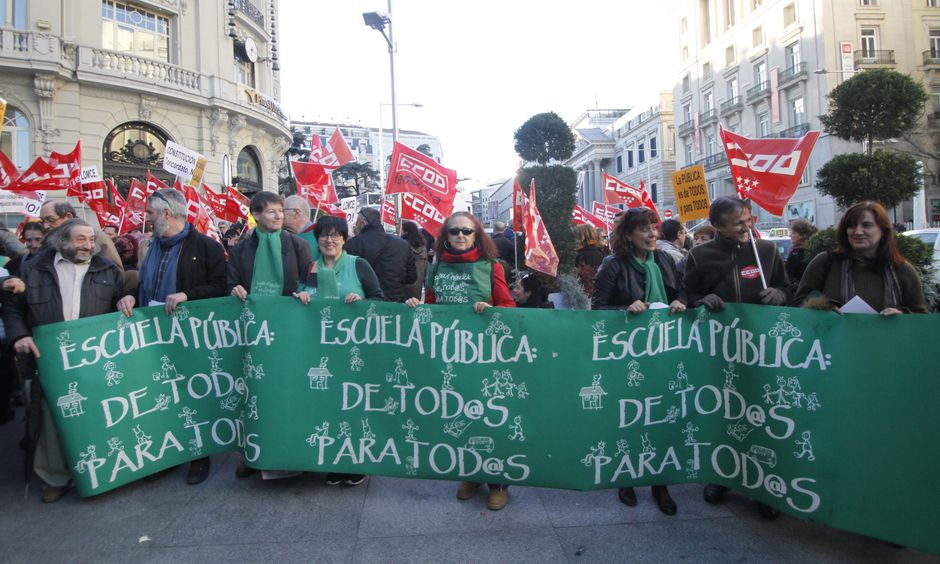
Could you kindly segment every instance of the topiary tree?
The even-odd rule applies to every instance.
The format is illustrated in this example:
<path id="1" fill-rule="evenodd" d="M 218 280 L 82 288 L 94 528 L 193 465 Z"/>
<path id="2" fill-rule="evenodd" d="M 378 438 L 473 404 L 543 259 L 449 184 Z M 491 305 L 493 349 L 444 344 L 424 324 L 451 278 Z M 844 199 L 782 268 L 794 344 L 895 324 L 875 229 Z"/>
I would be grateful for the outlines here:
<path id="1" fill-rule="evenodd" d="M 558 161 L 563 161 L 569 158 L 575 150 L 574 137 L 569 127 L 559 115 L 553 112 L 547 112 L 534 115 L 518 128 L 514 134 L 515 142 L 514 148 L 523 160 L 544 165 L 553 160 Z"/>
<path id="2" fill-rule="evenodd" d="M 575 203 L 577 175 L 573 168 L 556 165 L 554 166 L 538 166 L 521 168 L 516 175 L 527 194 L 531 180 L 535 178 L 537 206 L 559 258 L 559 273 L 567 272 L 573 269 L 575 252 L 574 247 L 574 237 L 571 228 L 571 215 Z M 522 266 L 524 259 L 519 262 Z"/>
<path id="3" fill-rule="evenodd" d="M 867 153 L 872 156 L 873 141 L 899 137 L 914 127 L 922 115 L 928 95 L 921 83 L 906 75 L 890 69 L 874 69 L 858 73 L 829 92 L 829 112 L 820 118 L 825 130 L 842 139 L 865 142 Z"/>
<path id="4" fill-rule="evenodd" d="M 922 180 L 922 174 L 918 161 L 909 155 L 884 151 L 878 151 L 871 155 L 856 153 L 849 153 L 835 156 L 818 171 L 816 186 L 820 192 L 832 197 L 839 206 L 846 208 L 860 201 L 871 200 L 877 201 L 889 209 L 912 197 L 919 190 Z"/>

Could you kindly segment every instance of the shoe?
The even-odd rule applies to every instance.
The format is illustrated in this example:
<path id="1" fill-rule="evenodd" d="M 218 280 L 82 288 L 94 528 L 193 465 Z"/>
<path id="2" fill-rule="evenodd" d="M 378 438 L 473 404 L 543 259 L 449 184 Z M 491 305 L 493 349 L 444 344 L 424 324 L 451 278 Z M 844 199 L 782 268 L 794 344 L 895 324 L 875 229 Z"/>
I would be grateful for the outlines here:
<path id="1" fill-rule="evenodd" d="M 348 474 L 343 481 L 344 484 L 348 486 L 357 486 L 361 484 L 365 481 L 366 476 L 361 474 Z"/>
<path id="2" fill-rule="evenodd" d="M 491 511 L 498 511 L 505 507 L 508 502 L 508 491 L 505 487 L 499 486 L 490 487 L 489 494 L 486 505 Z"/>
<path id="3" fill-rule="evenodd" d="M 761 516 L 767 520 L 775 520 L 780 516 L 780 511 L 764 503 L 758 502 L 758 510 Z"/>
<path id="4" fill-rule="evenodd" d="M 482 484 L 473 482 L 462 482 L 458 488 L 457 493 L 457 499 L 462 500 L 468 500 L 474 498 Z"/>
<path id="5" fill-rule="evenodd" d="M 175 466 L 162 470 L 153 474 L 148 475 L 142 478 L 142 482 L 149 483 L 156 482 L 175 470 L 178 467 Z"/>
<path id="6" fill-rule="evenodd" d="M 671 497 L 666 486 L 652 486 L 652 495 L 662 513 L 668 516 L 676 515 L 677 510 L 677 506 L 675 502 Z"/>
<path id="7" fill-rule="evenodd" d="M 346 480 L 349 475 L 341 473 L 329 473 L 326 478 L 325 483 L 330 486 L 336 486 L 342 484 Z"/>
<path id="8" fill-rule="evenodd" d="M 715 484 L 707 484 L 704 489 L 703 496 L 705 501 L 710 504 L 718 504 L 723 500 L 725 493 L 729 491 L 727 487 Z"/>
<path id="9" fill-rule="evenodd" d="M 250 476 L 258 472 L 258 470 L 249 467 L 243 462 L 235 469 L 235 474 L 236 478 L 245 478 Z"/>
<path id="10" fill-rule="evenodd" d="M 637 499 L 634 488 L 630 487 L 623 488 L 618 488 L 618 497 L 621 502 L 626 505 L 630 507 L 635 507 L 637 504 Z"/>
<path id="11" fill-rule="evenodd" d="M 65 496 L 69 489 L 69 485 L 63 486 L 56 486 L 44 485 L 42 492 L 42 502 L 47 504 L 50 503 L 55 503 Z"/>
<path id="12" fill-rule="evenodd" d="M 210 470 L 210 460 L 208 457 L 202 459 L 191 461 L 186 479 L 186 483 L 190 485 L 196 485 L 205 481 L 208 477 Z"/>

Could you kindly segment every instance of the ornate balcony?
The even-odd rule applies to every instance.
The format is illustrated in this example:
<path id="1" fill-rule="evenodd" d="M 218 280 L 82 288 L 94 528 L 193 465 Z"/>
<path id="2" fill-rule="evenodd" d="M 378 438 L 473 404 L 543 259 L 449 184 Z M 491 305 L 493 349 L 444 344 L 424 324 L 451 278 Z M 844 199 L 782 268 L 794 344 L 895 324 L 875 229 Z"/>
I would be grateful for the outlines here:
<path id="1" fill-rule="evenodd" d="M 717 121 L 718 117 L 715 109 L 711 109 L 699 113 L 699 125 L 702 126 L 708 125 L 710 123 Z"/>
<path id="2" fill-rule="evenodd" d="M 249 0 L 231 0 L 232 6 L 250 20 L 258 25 L 259 27 L 264 28 L 264 13 Z"/>
<path id="3" fill-rule="evenodd" d="M 706 171 L 716 169 L 726 165 L 727 163 L 727 155 L 722 151 L 721 151 L 697 161 L 693 164 L 705 166 L 704 167 Z"/>
<path id="4" fill-rule="evenodd" d="M 797 125 L 787 129 L 780 132 L 779 137 L 784 138 L 798 138 L 802 137 L 809 131 L 810 127 L 808 123 L 801 123 Z"/>
<path id="5" fill-rule="evenodd" d="M 923 52 L 923 65 L 926 67 L 940 67 L 940 51 L 936 50 L 928 50 Z"/>
<path id="6" fill-rule="evenodd" d="M 690 120 L 681 124 L 677 128 L 677 135 L 681 137 L 682 136 L 689 134 L 694 130 L 694 121 Z"/>
<path id="7" fill-rule="evenodd" d="M 99 74 L 104 74 L 116 78 L 142 82 L 194 94 L 201 94 L 201 74 L 164 62 L 131 55 L 124 53 L 99 49 L 92 47 L 80 47 L 79 54 L 79 70 Z"/>
<path id="8" fill-rule="evenodd" d="M 854 52 L 854 63 L 856 66 L 863 65 L 892 65 L 896 64 L 894 50 L 858 50 Z"/>
<path id="9" fill-rule="evenodd" d="M 748 89 L 746 93 L 746 99 L 747 103 L 752 103 L 764 99 L 770 95 L 770 84 L 768 80 L 762 83 Z"/>
<path id="10" fill-rule="evenodd" d="M 734 113 L 743 110 L 743 105 L 742 100 L 740 96 L 736 96 L 733 98 L 725 101 L 720 104 L 720 115 L 723 117 Z"/>
<path id="11" fill-rule="evenodd" d="M 808 77 L 807 63 L 803 62 L 792 66 L 786 69 L 779 74 L 778 80 L 778 84 L 780 87 L 784 87 L 802 80 L 806 80 Z"/>

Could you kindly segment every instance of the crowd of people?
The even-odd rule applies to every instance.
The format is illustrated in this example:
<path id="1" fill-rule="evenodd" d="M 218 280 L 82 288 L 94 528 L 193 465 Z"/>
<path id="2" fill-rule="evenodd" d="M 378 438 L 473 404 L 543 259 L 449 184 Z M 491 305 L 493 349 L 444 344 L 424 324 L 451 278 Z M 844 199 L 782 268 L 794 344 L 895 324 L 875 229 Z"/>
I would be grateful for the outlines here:
<path id="1" fill-rule="evenodd" d="M 403 222 L 400 236 L 387 233 L 373 207 L 359 210 L 352 231 L 346 221 L 328 215 L 311 220 L 311 207 L 302 197 L 259 192 L 250 201 L 250 213 L 257 225 L 249 230 L 240 225 L 221 225 L 222 245 L 187 223 L 187 204 L 181 192 L 165 188 L 152 193 L 146 203 L 147 231 L 119 235 L 115 226 L 94 227 L 78 217 L 67 201 L 45 202 L 38 221 L 25 223 L 19 238 L 0 229 L 0 253 L 11 258 L 2 279 L 4 341 L 22 360 L 20 374 L 27 380 L 33 369 L 25 361 L 41 354 L 31 336 L 36 326 L 118 311 L 130 317 L 135 307 L 162 305 L 168 315 L 184 302 L 226 296 L 290 296 L 306 305 L 312 297 L 344 301 L 377 300 L 400 302 L 412 308 L 422 303 L 469 307 L 478 314 L 495 307 L 551 308 L 546 277 L 513 269 L 517 255 L 516 234 L 497 221 L 489 234 L 474 215 L 460 211 L 447 218 L 437 240 L 411 222 Z M 672 314 L 700 306 L 718 312 L 731 303 L 835 309 L 858 296 L 883 316 L 928 311 L 917 270 L 898 253 L 894 232 L 882 205 L 866 201 L 847 209 L 837 228 L 837 247 L 810 258 L 805 247 L 816 228 L 802 220 L 791 227 L 792 249 L 785 262 L 773 241 L 756 239 L 749 203 L 734 197 L 719 197 L 711 204 L 708 223 L 696 226 L 690 239 L 685 226 L 676 220 L 663 221 L 649 208 L 628 209 L 618 215 L 609 236 L 586 224 L 574 227 L 577 252 L 574 266 L 594 309 L 620 309 L 638 315 L 658 303 Z M 43 502 L 53 503 L 66 494 L 71 479 L 52 418 L 37 384 L 21 391 L 40 414 L 39 432 L 23 444 L 43 485 Z M 16 386 L 9 354 L 4 356 L 4 377 L 0 378 L 0 423 L 14 418 L 11 401 Z M 652 486 L 653 498 L 663 513 L 671 516 L 679 510 L 665 485 Z M 199 484 L 209 476 L 210 458 L 191 461 L 186 478 L 187 484 Z M 500 510 L 508 503 L 508 485 L 489 483 L 487 507 Z M 329 485 L 359 485 L 366 479 L 364 475 L 329 473 L 325 479 Z M 720 503 L 729 488 L 709 483 L 703 493 L 707 503 Z M 472 499 L 483 484 L 463 482 L 456 490 L 458 500 Z M 634 488 L 619 488 L 618 498 L 629 507 L 638 504 Z M 242 462 L 235 476 L 245 479 L 257 472 Z M 776 510 L 759 503 L 761 515 L 774 518 Z"/>

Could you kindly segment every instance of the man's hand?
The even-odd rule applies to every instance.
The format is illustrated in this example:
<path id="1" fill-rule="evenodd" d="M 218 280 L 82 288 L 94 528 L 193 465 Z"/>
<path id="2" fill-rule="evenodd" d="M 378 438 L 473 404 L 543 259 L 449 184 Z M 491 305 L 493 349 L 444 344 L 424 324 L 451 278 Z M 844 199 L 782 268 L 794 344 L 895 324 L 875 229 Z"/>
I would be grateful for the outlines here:
<path id="1" fill-rule="evenodd" d="M 761 300 L 763 304 L 776 306 L 783 305 L 786 301 L 786 293 L 780 289 L 774 288 L 767 288 L 760 292 Z"/>
<path id="2" fill-rule="evenodd" d="M 642 300 L 637 300 L 628 306 L 627 310 L 632 314 L 638 314 L 643 312 L 648 309 L 648 305 Z"/>
<path id="3" fill-rule="evenodd" d="M 305 305 L 309 304 L 311 297 L 309 293 L 305 291 L 299 292 L 292 292 L 293 297 L 297 298 L 301 303 Z"/>
<path id="4" fill-rule="evenodd" d="M 709 311 L 715 312 L 720 311 L 724 309 L 724 301 L 720 297 L 715 294 L 708 294 L 701 300 L 701 304 L 705 306 Z"/>
<path id="5" fill-rule="evenodd" d="M 889 307 L 880 311 L 879 314 L 882 316 L 892 316 L 901 314 L 905 313 L 900 310 L 896 308 Z"/>
<path id="6" fill-rule="evenodd" d="M 25 291 L 25 284 L 22 279 L 15 277 L 11 277 L 3 282 L 2 286 L 2 290 L 15 294 L 21 293 Z"/>
<path id="7" fill-rule="evenodd" d="M 357 294 L 353 292 L 351 292 L 346 295 L 344 299 L 344 303 L 349 304 L 356 302 L 361 300 L 361 297 Z"/>
<path id="8" fill-rule="evenodd" d="M 37 359 L 41 356 L 31 336 L 27 336 L 21 338 L 14 343 L 14 351 L 21 354 L 27 354 L 32 353 Z"/>
<path id="9" fill-rule="evenodd" d="M 414 308 L 422 302 L 417 298 L 413 297 L 407 299 L 404 303 L 409 307 Z"/>
<path id="10" fill-rule="evenodd" d="M 673 314 L 686 311 L 686 305 L 679 301 L 676 300 L 670 304 L 670 313 Z"/>
<path id="11" fill-rule="evenodd" d="M 481 313 L 487 308 L 492 307 L 490 303 L 479 301 L 474 303 L 473 309 L 475 313 Z"/>
<path id="12" fill-rule="evenodd" d="M 168 315 L 172 315 L 178 304 L 188 301 L 187 295 L 183 292 L 179 292 L 167 296 L 165 303 L 165 310 Z"/>
<path id="13" fill-rule="evenodd" d="M 117 306 L 118 310 L 127 317 L 131 317 L 133 313 L 133 308 L 136 304 L 136 300 L 133 296 L 129 295 L 122 298 L 118 301 Z"/>
<path id="14" fill-rule="evenodd" d="M 231 290 L 231 295 L 237 297 L 243 301 L 247 300 L 248 293 L 241 285 L 237 285 Z"/>

